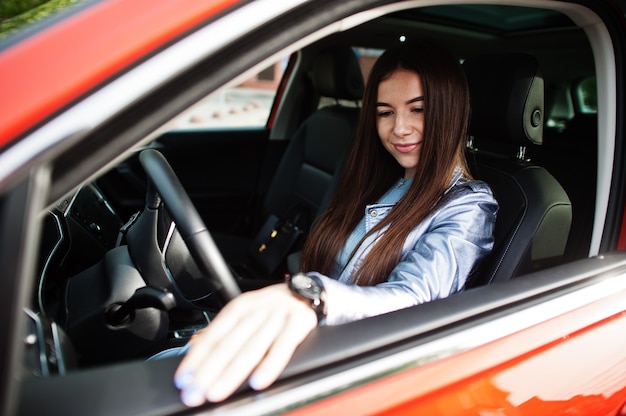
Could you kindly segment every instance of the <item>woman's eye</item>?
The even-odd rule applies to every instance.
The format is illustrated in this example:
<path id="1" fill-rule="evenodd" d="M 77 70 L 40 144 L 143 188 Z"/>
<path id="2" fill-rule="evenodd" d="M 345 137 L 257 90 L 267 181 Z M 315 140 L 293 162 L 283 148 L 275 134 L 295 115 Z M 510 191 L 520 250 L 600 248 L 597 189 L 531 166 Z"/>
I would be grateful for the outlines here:
<path id="1" fill-rule="evenodd" d="M 423 111 L 423 107 L 416 107 L 411 110 L 411 111 L 415 113 L 422 113 Z"/>
<path id="2" fill-rule="evenodd" d="M 380 110 L 382 111 L 378 111 L 377 114 L 378 117 L 387 117 L 391 115 L 392 113 L 392 111 L 388 110 Z"/>

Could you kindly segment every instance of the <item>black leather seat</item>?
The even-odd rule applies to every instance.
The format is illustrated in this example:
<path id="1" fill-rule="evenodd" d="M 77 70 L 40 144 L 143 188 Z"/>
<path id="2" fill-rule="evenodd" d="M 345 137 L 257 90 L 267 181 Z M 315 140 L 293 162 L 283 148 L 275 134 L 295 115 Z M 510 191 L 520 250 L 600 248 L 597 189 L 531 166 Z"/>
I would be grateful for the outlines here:
<path id="1" fill-rule="evenodd" d="M 309 76 L 317 96 L 333 98 L 335 104 L 317 109 L 298 127 L 283 155 L 262 203 L 260 217 L 264 219 L 272 215 L 282 218 L 292 217 L 297 210 L 306 235 L 308 228 L 326 206 L 335 189 L 336 181 L 353 140 L 359 115 L 359 107 L 341 105 L 338 100 L 348 100 L 354 102 L 361 100 L 364 88 L 363 76 L 356 56 L 353 50 L 346 46 L 325 49 L 316 57 Z M 231 264 L 238 265 L 248 263 L 245 255 L 253 240 L 238 236 L 217 234 L 215 240 L 225 257 Z"/>
<path id="2" fill-rule="evenodd" d="M 570 199 L 559 183 L 545 168 L 534 163 L 526 154 L 527 146 L 540 146 L 542 142 L 544 101 L 543 80 L 539 72 L 537 61 L 529 55 L 515 54 L 498 54 L 467 59 L 463 64 L 470 88 L 472 112 L 467 150 L 467 156 L 471 171 L 475 178 L 483 180 L 490 185 L 500 206 L 495 229 L 495 244 L 492 252 L 468 282 L 468 287 L 505 280 L 555 264 L 562 261 L 572 220 Z"/>
<path id="3" fill-rule="evenodd" d="M 348 100 L 354 102 L 361 100 L 364 88 L 363 78 L 356 55 L 349 47 L 334 47 L 325 50 L 316 57 L 310 76 L 315 91 L 321 97 L 328 97 L 336 100 L 336 104 L 320 108 L 313 112 L 296 131 L 278 167 L 264 201 L 262 208 L 264 216 L 275 213 L 279 216 L 287 216 L 294 205 L 304 206 L 310 219 L 314 218 L 319 214 L 319 210 L 325 208 L 324 201 L 334 190 L 331 185 L 341 167 L 353 140 L 359 114 L 359 108 L 341 105 L 337 100 Z"/>
<path id="4" fill-rule="evenodd" d="M 568 194 L 572 202 L 572 226 L 566 250 L 566 256 L 569 261 L 588 257 L 595 211 L 597 171 L 597 143 L 598 129 L 597 114 L 587 114 L 579 113 L 567 123 L 566 128 L 561 132 L 551 135 L 549 139 L 544 141 L 544 147 L 537 160 L 551 172 L 562 185 Z"/>

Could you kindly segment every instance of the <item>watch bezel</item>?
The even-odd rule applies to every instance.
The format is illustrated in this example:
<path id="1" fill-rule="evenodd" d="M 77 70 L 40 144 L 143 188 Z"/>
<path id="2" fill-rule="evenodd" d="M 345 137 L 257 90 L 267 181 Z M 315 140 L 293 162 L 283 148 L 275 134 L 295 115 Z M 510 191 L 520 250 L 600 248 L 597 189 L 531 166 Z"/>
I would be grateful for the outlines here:
<path id="1" fill-rule="evenodd" d="M 311 307 L 314 309 L 318 317 L 318 322 L 322 322 L 326 315 L 326 311 L 325 292 L 323 284 L 320 279 L 314 276 L 310 276 L 302 273 L 299 273 L 288 277 L 288 288 L 298 297 L 309 302 Z"/>

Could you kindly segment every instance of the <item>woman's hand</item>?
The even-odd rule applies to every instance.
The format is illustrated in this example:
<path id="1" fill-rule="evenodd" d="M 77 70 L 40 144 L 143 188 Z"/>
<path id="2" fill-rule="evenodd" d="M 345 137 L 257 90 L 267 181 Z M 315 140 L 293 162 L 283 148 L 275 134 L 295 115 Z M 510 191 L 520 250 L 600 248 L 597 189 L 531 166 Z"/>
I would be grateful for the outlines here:
<path id="1" fill-rule="evenodd" d="M 276 380 L 287 364 L 297 347 L 317 325 L 316 313 L 307 303 L 297 298 L 291 293 L 286 284 L 277 284 L 258 290 L 244 293 L 228 303 L 212 322 L 206 328 L 192 337 L 189 351 L 177 369 L 174 380 L 175 384 L 181 391 L 181 399 L 187 406 L 197 406 L 207 401 L 218 402 L 227 398 L 242 384 L 248 379 L 249 386 L 256 390 L 264 389 Z"/>

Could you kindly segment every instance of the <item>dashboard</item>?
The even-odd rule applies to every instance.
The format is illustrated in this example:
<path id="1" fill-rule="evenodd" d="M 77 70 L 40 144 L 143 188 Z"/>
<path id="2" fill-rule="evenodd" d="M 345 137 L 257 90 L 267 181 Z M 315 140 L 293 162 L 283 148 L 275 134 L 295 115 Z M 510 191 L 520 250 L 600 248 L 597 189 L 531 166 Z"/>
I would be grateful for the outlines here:
<path id="1" fill-rule="evenodd" d="M 123 222 L 97 187 L 89 183 L 60 201 L 46 212 L 43 221 L 41 244 L 39 248 L 38 277 L 37 284 L 29 307 L 24 310 L 26 316 L 24 342 L 24 353 L 23 372 L 28 375 L 47 376 L 65 373 L 78 366 L 73 345 L 62 327 L 67 320 L 64 302 L 64 292 L 68 279 L 99 262 L 107 251 L 119 244 L 119 230 Z"/>
<path id="2" fill-rule="evenodd" d="M 64 322 L 62 311 L 57 303 L 60 293 L 54 294 L 62 289 L 60 285 L 72 276 L 83 271 L 101 260 L 106 253 L 120 243 L 120 230 L 123 224 L 122 220 L 95 185 L 89 183 L 60 201 L 48 212 L 44 220 L 42 244 L 40 248 L 39 281 L 36 303 L 39 310 L 53 317 L 56 322 Z"/>
<path id="3" fill-rule="evenodd" d="M 181 296 L 174 296 L 178 289 L 177 282 L 200 282 L 206 280 L 196 269 L 174 223 L 164 209 L 145 209 L 125 219 L 119 215 L 96 184 L 87 184 L 61 200 L 44 214 L 38 265 L 38 278 L 29 307 L 25 309 L 26 320 L 24 372 L 37 376 L 62 374 L 73 369 L 138 358 L 147 358 L 167 348 L 184 345 L 196 331 L 206 326 L 216 311 L 194 305 Z M 159 275 L 159 280 L 150 279 Z"/>

